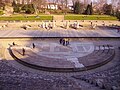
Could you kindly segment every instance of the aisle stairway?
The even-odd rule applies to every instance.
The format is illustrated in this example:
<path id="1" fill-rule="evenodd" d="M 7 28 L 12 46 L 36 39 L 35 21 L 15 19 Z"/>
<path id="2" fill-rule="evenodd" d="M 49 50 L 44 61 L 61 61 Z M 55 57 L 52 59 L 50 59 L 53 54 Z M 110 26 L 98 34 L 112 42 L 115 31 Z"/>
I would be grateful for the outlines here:
<path id="1" fill-rule="evenodd" d="M 64 20 L 64 15 L 54 15 L 53 18 L 53 20 L 62 20 L 60 21 Z"/>
<path id="2" fill-rule="evenodd" d="M 106 70 L 99 72 L 91 73 L 93 74 L 79 75 L 73 76 L 73 78 L 77 79 L 80 83 L 82 81 L 92 85 L 97 86 L 100 88 L 102 88 L 108 90 L 120 90 L 120 79 L 119 81 L 120 77 L 120 70 L 119 72 L 120 68 L 120 64 L 118 61 L 118 64 Z M 98 90 L 97 88 L 96 90 Z"/>
<path id="3" fill-rule="evenodd" d="M 81 87 L 81 90 L 106 90 L 104 89 L 100 89 L 100 88 L 96 86 L 86 82 L 79 79 L 74 79 L 76 78 L 72 79 Z"/>

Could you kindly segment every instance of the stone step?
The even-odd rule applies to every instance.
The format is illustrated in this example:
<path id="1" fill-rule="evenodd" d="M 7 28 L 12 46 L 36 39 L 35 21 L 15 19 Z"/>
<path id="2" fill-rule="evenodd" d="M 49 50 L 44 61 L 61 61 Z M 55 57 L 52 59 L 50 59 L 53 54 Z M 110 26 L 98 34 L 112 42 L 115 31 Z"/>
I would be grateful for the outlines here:
<path id="1" fill-rule="evenodd" d="M 64 16 L 62 15 L 54 15 L 53 18 L 53 20 L 64 20 Z"/>
<path id="2" fill-rule="evenodd" d="M 96 87 L 96 86 L 86 82 L 79 79 L 72 79 L 77 83 L 78 83 L 79 86 L 80 84 L 81 90 L 104 90 L 106 89 L 101 89 L 98 87 Z"/>

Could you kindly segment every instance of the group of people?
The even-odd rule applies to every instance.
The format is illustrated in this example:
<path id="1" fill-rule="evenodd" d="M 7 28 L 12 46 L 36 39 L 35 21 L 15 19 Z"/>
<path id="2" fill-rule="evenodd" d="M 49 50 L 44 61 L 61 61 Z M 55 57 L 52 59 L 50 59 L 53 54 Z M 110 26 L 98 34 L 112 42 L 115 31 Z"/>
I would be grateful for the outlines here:
<path id="1" fill-rule="evenodd" d="M 69 45 L 69 40 L 71 39 L 66 38 L 62 38 L 59 40 L 60 44 L 63 44 L 61 45 L 65 46 Z M 22 48 L 22 54 L 24 57 L 25 53 L 25 48 Z M 35 44 L 33 42 L 32 44 L 32 48 L 34 49 L 35 48 Z M 12 44 L 14 47 L 16 45 L 14 41 Z"/>
<path id="2" fill-rule="evenodd" d="M 61 45 L 65 46 L 69 45 L 69 39 L 67 38 L 62 38 L 59 40 L 60 44 L 63 44 Z"/>
<path id="3" fill-rule="evenodd" d="M 25 48 L 22 48 L 22 54 L 24 57 L 25 53 Z M 35 48 L 35 44 L 33 42 L 32 44 L 32 48 L 34 49 Z M 13 44 L 13 46 L 17 45 L 14 43 L 16 42 L 11 43 Z"/>

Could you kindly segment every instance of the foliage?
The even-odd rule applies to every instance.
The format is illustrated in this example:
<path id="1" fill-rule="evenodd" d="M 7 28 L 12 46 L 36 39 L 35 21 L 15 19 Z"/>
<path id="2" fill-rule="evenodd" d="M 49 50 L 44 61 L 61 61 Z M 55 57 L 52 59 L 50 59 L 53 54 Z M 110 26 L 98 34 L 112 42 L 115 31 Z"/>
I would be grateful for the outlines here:
<path id="1" fill-rule="evenodd" d="M 16 5 L 16 4 L 15 0 L 13 0 L 12 5 L 14 8 Z"/>
<path id="2" fill-rule="evenodd" d="M 26 11 L 27 7 L 27 5 L 22 5 L 21 10 Z"/>
<path id="3" fill-rule="evenodd" d="M 74 10 L 74 13 L 77 14 L 82 14 L 83 13 L 84 5 L 78 1 L 76 1 L 73 6 Z"/>
<path id="4" fill-rule="evenodd" d="M 90 15 L 93 15 L 93 10 L 92 3 L 91 1 L 90 10 Z"/>
<path id="5" fill-rule="evenodd" d="M 0 9 L 0 15 L 3 15 L 4 14 L 2 9 L 1 11 Z"/>
<path id="6" fill-rule="evenodd" d="M 85 12 L 86 15 L 93 15 L 93 12 L 92 3 L 90 4 L 88 4 L 86 9 Z"/>
<path id="7" fill-rule="evenodd" d="M 32 4 L 33 4 L 35 11 L 36 14 L 38 14 L 39 10 L 42 10 L 42 12 L 45 11 L 43 7 L 46 3 L 46 0 L 33 0 Z"/>
<path id="8" fill-rule="evenodd" d="M 67 8 L 66 8 L 62 10 L 62 13 L 66 14 L 71 11 Z"/>
<path id="9" fill-rule="evenodd" d="M 23 11 L 27 14 L 32 14 L 36 11 L 35 10 L 33 6 L 33 4 L 28 4 L 22 5 L 18 4 L 14 4 L 14 12 L 19 13 L 22 11 Z"/>
<path id="10" fill-rule="evenodd" d="M 111 4 L 104 4 L 103 6 L 103 10 L 104 14 L 108 15 L 112 15 L 112 9 L 113 11 L 112 6 Z"/>
<path id="11" fill-rule="evenodd" d="M 54 13 L 57 14 L 62 14 L 62 10 L 54 10 Z"/>
<path id="12" fill-rule="evenodd" d="M 90 15 L 90 5 L 88 3 L 87 9 L 86 7 L 85 13 L 86 15 Z"/>
<path id="13" fill-rule="evenodd" d="M 76 1 L 74 7 L 74 13 L 79 14 L 80 12 L 80 5 L 79 1 Z"/>
<path id="14" fill-rule="evenodd" d="M 118 18 L 120 22 L 120 11 L 119 14 L 117 18 Z"/>
<path id="15" fill-rule="evenodd" d="M 117 10 L 116 12 L 116 16 L 120 21 L 120 11 Z"/>
<path id="16" fill-rule="evenodd" d="M 19 13 L 20 11 L 20 7 L 16 5 L 16 6 L 13 7 L 13 9 L 15 13 Z"/>
<path id="17" fill-rule="evenodd" d="M 0 9 L 5 10 L 5 4 L 4 3 L 0 3 Z"/>
<path id="18" fill-rule="evenodd" d="M 21 9 L 21 10 L 25 10 L 25 13 L 28 14 L 33 14 L 35 11 L 33 4 L 28 4 L 24 5 Z"/>
<path id="19" fill-rule="evenodd" d="M 119 17 L 119 13 L 120 13 L 118 9 L 116 11 L 116 15 L 114 16 Z"/>

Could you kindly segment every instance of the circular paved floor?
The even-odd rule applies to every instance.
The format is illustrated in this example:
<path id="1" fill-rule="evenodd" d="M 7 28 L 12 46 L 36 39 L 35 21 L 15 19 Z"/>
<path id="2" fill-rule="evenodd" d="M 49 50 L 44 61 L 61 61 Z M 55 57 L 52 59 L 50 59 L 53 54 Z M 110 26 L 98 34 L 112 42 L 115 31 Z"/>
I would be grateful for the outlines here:
<path id="1" fill-rule="evenodd" d="M 94 47 L 93 43 L 89 42 L 69 42 L 71 43 L 67 46 L 64 46 L 60 44 L 57 42 L 48 42 L 42 41 L 38 43 L 35 43 L 35 47 L 36 46 L 33 50 L 32 46 L 16 46 L 12 47 L 12 51 L 15 56 L 16 57 L 23 62 L 25 62 L 25 63 L 39 67 L 50 68 L 54 69 L 57 68 L 62 69 L 60 68 L 64 69 L 66 69 L 83 68 L 84 66 L 84 65 L 78 61 L 78 58 L 85 56 L 93 52 L 94 51 Z M 22 48 L 25 48 L 25 56 L 22 55 Z"/>
<path id="2" fill-rule="evenodd" d="M 22 46 L 23 45 L 23 48 L 24 46 L 31 47 L 32 43 L 35 43 L 36 47 L 39 46 L 40 47 L 41 45 L 40 45 L 41 43 L 46 43 L 47 42 L 48 43 L 52 42 L 53 43 L 59 44 L 59 39 L 37 39 L 37 40 L 18 40 L 18 39 L 17 40 L 7 40 L 5 42 L 5 45 L 4 42 L 3 43 L 4 45 L 8 46 L 8 44 L 12 44 L 13 41 L 17 44 Z M 53 72 L 47 72 L 47 71 L 37 70 L 37 69 L 33 69 L 25 66 L 21 64 L 16 62 L 16 60 L 13 60 L 13 58 L 9 54 L 8 51 L 6 51 L 8 53 L 6 57 L 8 61 L 10 63 L 10 65 L 14 66 L 15 68 L 19 68 L 27 71 L 38 72 L 38 73 L 41 73 L 41 72 L 46 74 L 47 73 L 47 74 L 53 74 Z M 77 44 L 77 43 L 86 43 L 86 44 L 89 43 L 89 41 L 91 42 L 93 42 L 93 43 L 91 43 L 94 46 L 95 45 L 96 46 L 96 45 L 111 44 L 111 41 L 108 40 L 108 42 L 106 41 L 104 43 L 103 42 L 102 43 L 100 41 L 97 40 L 97 42 L 96 41 L 94 42 L 94 40 L 92 41 L 92 40 L 90 41 L 90 40 L 83 40 L 83 39 L 80 39 L 80 40 L 79 39 L 71 39 L 71 41 L 70 41 L 70 45 L 71 43 L 76 43 Z M 59 75 L 60 74 L 61 75 L 62 73 L 59 72 L 58 74 L 57 72 L 54 74 Z M 36 48 L 34 51 L 36 52 L 40 50 Z M 84 73 L 84 72 L 77 72 L 75 73 L 76 74 L 76 73 Z M 71 74 L 73 75 L 74 73 L 72 71 Z M 116 44 L 116 43 L 113 42 L 112 44 Z M 64 73 L 65 75 L 69 73 Z M 35 53 L 39 55 L 39 53 Z M 94 69 L 91 69 L 94 70 Z M 94 45 L 93 44 L 94 43 Z M 98 68 L 98 69 L 100 69 Z M 118 44 L 117 44 L 118 45 Z M 94 47 L 93 48 L 94 48 Z M 89 71 L 90 71 L 90 70 Z"/>
<path id="3" fill-rule="evenodd" d="M 93 52 L 94 51 L 94 47 L 93 43 L 89 42 L 71 42 L 70 45 L 66 46 L 64 46 L 58 43 L 52 42 L 39 42 L 41 43 L 37 43 L 36 46 L 37 48 L 34 50 L 33 51 L 39 55 L 42 56 L 54 58 L 61 58 L 59 59 L 66 58 L 64 59 L 71 58 L 76 58 L 85 56 Z"/>

